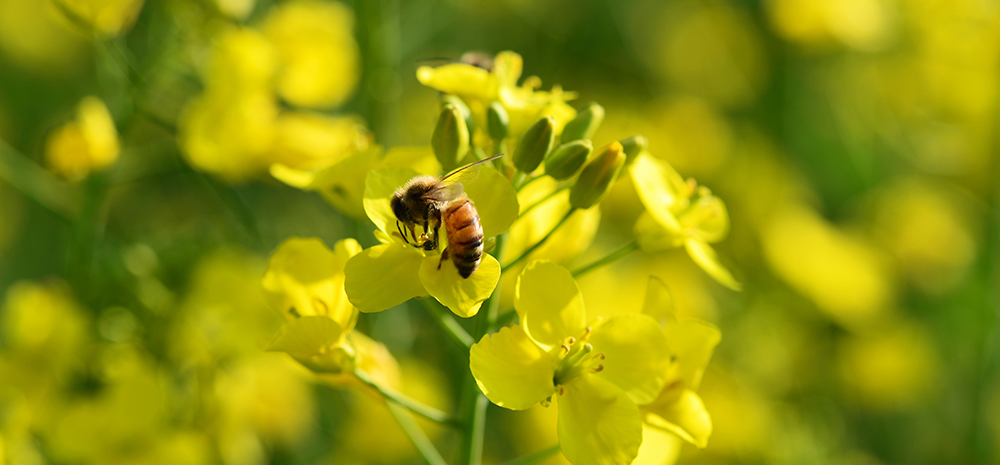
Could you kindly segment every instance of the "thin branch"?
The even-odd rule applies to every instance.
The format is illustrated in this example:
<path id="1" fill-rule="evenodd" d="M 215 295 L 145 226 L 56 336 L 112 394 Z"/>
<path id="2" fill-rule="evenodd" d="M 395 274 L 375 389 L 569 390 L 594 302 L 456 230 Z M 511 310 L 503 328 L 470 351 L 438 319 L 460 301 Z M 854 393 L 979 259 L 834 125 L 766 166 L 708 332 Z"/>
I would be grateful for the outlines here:
<path id="1" fill-rule="evenodd" d="M 556 445 L 533 454 L 509 461 L 502 464 L 503 465 L 530 465 L 545 459 L 554 455 L 560 451 L 560 445 L 556 443 Z"/>
<path id="2" fill-rule="evenodd" d="M 598 260 L 573 271 L 572 271 L 573 278 L 578 278 L 596 269 L 614 262 L 626 256 L 640 248 L 637 240 L 633 240 L 617 249 L 606 256 Z"/>
<path id="3" fill-rule="evenodd" d="M 386 405 L 404 431 L 429 465 L 447 465 L 447 463 L 433 444 L 416 422 L 410 413 L 405 407 L 390 400 L 386 399 Z"/>
<path id="4" fill-rule="evenodd" d="M 354 374 L 358 380 L 382 394 L 386 399 L 407 408 L 414 413 L 436 422 L 452 426 L 458 427 L 462 426 L 461 422 L 453 416 L 440 410 L 426 405 L 388 387 L 379 384 L 369 378 L 367 374 L 357 369 Z"/>
<path id="5" fill-rule="evenodd" d="M 420 299 L 424 306 L 432 316 L 434 320 L 438 322 L 441 327 L 450 338 L 463 349 L 467 351 L 476 342 L 454 317 L 453 317 L 440 306 L 429 298 Z"/>

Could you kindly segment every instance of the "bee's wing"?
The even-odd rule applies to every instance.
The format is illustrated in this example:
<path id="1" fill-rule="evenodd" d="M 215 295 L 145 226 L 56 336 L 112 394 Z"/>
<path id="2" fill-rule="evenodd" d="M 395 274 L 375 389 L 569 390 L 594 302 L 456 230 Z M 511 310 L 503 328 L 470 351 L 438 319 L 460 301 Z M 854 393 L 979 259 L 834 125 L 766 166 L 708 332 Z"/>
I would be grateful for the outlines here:
<path id="1" fill-rule="evenodd" d="M 440 202 L 447 202 L 455 199 L 461 196 L 464 192 L 464 188 L 462 184 L 457 182 L 447 184 L 439 183 L 438 186 L 424 194 L 422 198 L 425 200 L 430 200 Z"/>
<path id="2" fill-rule="evenodd" d="M 459 168 L 445 175 L 440 181 L 445 184 L 470 183 L 478 178 L 481 165 L 504 156 L 505 152 L 497 155 L 481 160 L 469 164 Z"/>

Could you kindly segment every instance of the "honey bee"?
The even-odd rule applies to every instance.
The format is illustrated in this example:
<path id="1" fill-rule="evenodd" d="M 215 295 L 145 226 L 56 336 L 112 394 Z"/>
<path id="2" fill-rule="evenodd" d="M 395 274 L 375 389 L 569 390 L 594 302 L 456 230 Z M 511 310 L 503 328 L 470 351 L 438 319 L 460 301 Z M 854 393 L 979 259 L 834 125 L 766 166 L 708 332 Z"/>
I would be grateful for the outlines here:
<path id="1" fill-rule="evenodd" d="M 466 195 L 461 181 L 472 182 L 479 172 L 469 168 L 500 158 L 504 153 L 461 167 L 439 179 L 429 175 L 417 176 L 396 190 L 389 201 L 397 222 L 397 230 L 407 243 L 412 239 L 414 245 L 428 251 L 437 249 L 440 226 L 444 224 L 448 239 L 447 248 L 442 252 L 441 263 L 450 257 L 462 278 L 468 278 L 478 268 L 483 252 L 483 231 L 478 213 L 473 203 Z M 416 232 L 416 225 L 422 226 L 424 232 L 418 236 Z"/>

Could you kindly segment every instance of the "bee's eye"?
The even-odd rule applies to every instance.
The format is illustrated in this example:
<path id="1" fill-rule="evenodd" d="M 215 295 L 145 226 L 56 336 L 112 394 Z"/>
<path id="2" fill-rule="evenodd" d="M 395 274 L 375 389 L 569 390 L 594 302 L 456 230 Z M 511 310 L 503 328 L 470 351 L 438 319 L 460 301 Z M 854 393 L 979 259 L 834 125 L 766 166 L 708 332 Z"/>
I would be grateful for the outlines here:
<path id="1" fill-rule="evenodd" d="M 407 208 L 400 197 L 393 197 L 391 200 L 391 206 L 394 213 L 398 220 L 402 221 L 406 221 L 408 216 L 408 212 Z"/>

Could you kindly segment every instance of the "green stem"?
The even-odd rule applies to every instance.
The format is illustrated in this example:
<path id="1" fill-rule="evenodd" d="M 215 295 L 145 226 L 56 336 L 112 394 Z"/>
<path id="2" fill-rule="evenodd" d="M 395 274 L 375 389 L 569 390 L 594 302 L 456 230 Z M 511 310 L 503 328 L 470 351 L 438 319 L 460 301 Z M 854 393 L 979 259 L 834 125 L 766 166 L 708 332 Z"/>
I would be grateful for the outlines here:
<path id="1" fill-rule="evenodd" d="M 386 405 L 404 431 L 429 465 L 447 465 L 447 463 L 433 444 L 416 422 L 408 410 L 402 406 L 387 399 Z"/>
<path id="2" fill-rule="evenodd" d="M 525 251 L 518 257 L 501 268 L 506 269 L 516 265 L 528 257 L 533 252 L 546 243 L 551 236 L 569 219 L 576 210 L 576 208 L 571 207 L 569 211 L 565 215 L 543 238 Z"/>
<path id="3" fill-rule="evenodd" d="M 74 202 L 75 194 L 74 189 L 69 185 L 53 176 L 0 139 L 0 178 L 7 182 L 18 190 L 44 207 L 65 218 L 71 219 L 76 216 L 78 205 Z"/>
<path id="4" fill-rule="evenodd" d="M 533 454 L 509 461 L 502 464 L 503 465 L 529 465 L 538 462 L 554 455 L 560 451 L 560 445 L 556 443 L 556 445 Z"/>
<path id="5" fill-rule="evenodd" d="M 572 271 L 573 278 L 578 278 L 596 269 L 614 262 L 626 256 L 640 248 L 637 240 L 633 240 L 617 249 L 606 256 L 598 260 L 573 271 Z"/>
<path id="6" fill-rule="evenodd" d="M 545 197 L 539 201 L 533 204 L 519 214 L 519 218 L 524 217 L 533 210 L 558 195 L 562 192 L 569 189 L 571 187 L 567 186 L 558 189 L 549 194 Z"/>
<path id="7" fill-rule="evenodd" d="M 461 325 L 458 321 L 457 321 L 438 304 L 430 298 L 420 299 L 425 307 L 430 313 L 449 337 L 464 350 L 468 350 L 475 341 Z"/>
<path id="8" fill-rule="evenodd" d="M 426 405 L 392 389 L 381 385 L 369 378 L 367 374 L 357 369 L 354 374 L 357 379 L 364 384 L 374 389 L 384 396 L 387 400 L 405 407 L 412 412 L 433 421 L 451 426 L 461 427 L 462 425 L 458 419 L 440 410 Z"/>
<path id="9" fill-rule="evenodd" d="M 462 418 L 465 422 L 457 463 L 463 465 L 479 465 L 482 461 L 483 440 L 485 429 L 485 414 L 489 401 L 481 392 L 473 376 L 468 372 L 463 383 L 462 410 Z M 499 281 L 491 295 L 481 308 L 480 312 L 477 316 L 474 334 L 477 340 L 482 338 L 494 324 L 498 313 L 501 287 Z M 497 237 L 496 245 L 492 253 L 496 258 L 502 255 L 506 242 L 506 233 Z"/>

